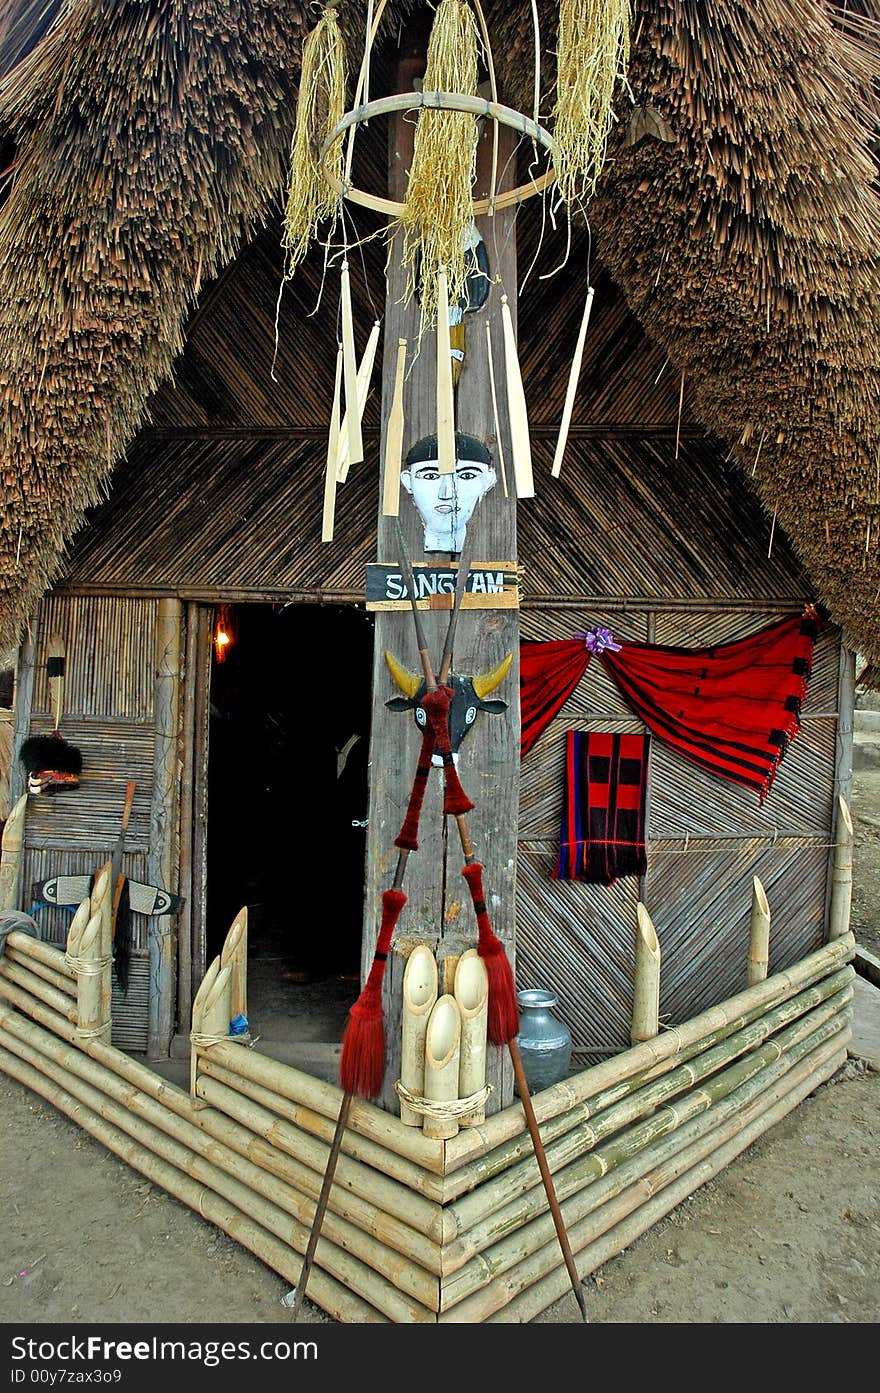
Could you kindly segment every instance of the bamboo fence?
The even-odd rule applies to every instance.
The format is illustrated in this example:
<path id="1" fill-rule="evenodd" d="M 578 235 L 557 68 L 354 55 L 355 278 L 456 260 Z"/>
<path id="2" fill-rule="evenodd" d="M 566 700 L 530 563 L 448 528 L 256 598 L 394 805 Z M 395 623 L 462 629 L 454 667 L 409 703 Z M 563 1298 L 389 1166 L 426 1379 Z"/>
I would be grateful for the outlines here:
<path id="1" fill-rule="evenodd" d="M 14 931 L 0 960 L 0 1068 L 61 1110 L 121 1158 L 247 1247 L 292 1284 L 299 1278 L 343 1093 L 339 1089 L 259 1053 L 225 1032 L 246 998 L 241 920 L 234 924 L 223 953 L 210 965 L 194 1001 L 191 1089 L 179 1089 L 107 1042 L 101 1017 L 100 973 L 89 970 L 102 948 L 102 900 L 99 887 L 71 934 L 67 954 Z M 535 1095 L 534 1104 L 579 1275 L 583 1278 L 704 1182 L 833 1072 L 847 1055 L 855 941 L 847 932 L 797 963 L 693 1018 Z M 342 1323 L 527 1321 L 564 1292 L 569 1285 L 520 1103 L 442 1141 L 361 1100 L 354 1100 L 309 1282 L 309 1295 Z"/>

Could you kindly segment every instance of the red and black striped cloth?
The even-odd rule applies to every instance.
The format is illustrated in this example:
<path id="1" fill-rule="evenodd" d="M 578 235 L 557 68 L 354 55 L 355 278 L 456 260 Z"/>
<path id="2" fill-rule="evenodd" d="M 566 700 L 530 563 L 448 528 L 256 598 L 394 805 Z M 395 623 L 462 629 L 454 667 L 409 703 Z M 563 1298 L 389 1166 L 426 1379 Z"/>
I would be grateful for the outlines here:
<path id="1" fill-rule="evenodd" d="M 726 779 L 755 788 L 763 802 L 785 750 L 799 729 L 801 707 L 807 693 L 815 641 L 822 622 L 809 607 L 803 615 L 783 619 L 748 637 L 727 644 L 701 649 L 623 642 L 618 652 L 606 650 L 597 655 L 631 708 L 651 732 L 692 762 Z M 574 690 L 592 657 L 583 638 L 521 644 L 522 754 L 526 754 Z"/>
<path id="2" fill-rule="evenodd" d="M 620 876 L 646 873 L 645 820 L 649 736 L 576 731 L 566 732 L 566 776 L 559 851 L 551 878 L 574 880 L 611 885 Z"/>

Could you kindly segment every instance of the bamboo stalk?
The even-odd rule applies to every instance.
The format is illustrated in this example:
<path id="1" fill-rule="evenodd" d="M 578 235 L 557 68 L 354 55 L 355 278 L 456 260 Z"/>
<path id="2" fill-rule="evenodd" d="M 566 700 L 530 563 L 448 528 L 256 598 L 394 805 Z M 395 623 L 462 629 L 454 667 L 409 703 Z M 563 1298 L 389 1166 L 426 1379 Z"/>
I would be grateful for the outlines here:
<path id="1" fill-rule="evenodd" d="M 819 1086 L 834 1074 L 845 1058 L 845 1050 L 838 1049 L 817 1059 L 815 1071 L 775 1105 L 764 1112 L 748 1127 L 739 1130 L 731 1140 L 714 1151 L 701 1163 L 643 1203 L 634 1205 L 627 1217 L 623 1218 L 598 1239 L 578 1248 L 577 1256 L 580 1270 L 586 1275 L 620 1253 L 697 1189 L 727 1166 L 759 1136 L 777 1123 Z M 532 1265 L 532 1271 L 523 1278 L 520 1291 L 489 1319 L 494 1321 L 519 1323 L 528 1321 L 565 1293 L 567 1285 L 559 1272 L 552 1272 L 547 1264 L 536 1259 Z M 461 1316 L 454 1311 L 448 1319 L 459 1320 Z"/>
<path id="2" fill-rule="evenodd" d="M 228 932 L 221 951 L 220 960 L 223 967 L 228 961 L 232 967 L 230 995 L 230 1021 L 240 1016 L 247 1018 L 247 965 L 248 943 L 248 909 L 245 905 L 235 918 Z M 245 1036 L 234 1037 L 242 1042 Z"/>
<path id="3" fill-rule="evenodd" d="M 202 1106 L 196 1094 L 200 1060 L 198 1042 L 198 1037 L 204 1034 L 204 1010 L 206 1001 L 216 981 L 221 965 L 218 954 L 208 966 L 194 997 L 192 1009 L 190 1059 L 190 1096 L 195 1106 Z"/>
<path id="4" fill-rule="evenodd" d="M 654 926 L 645 906 L 641 902 L 637 906 L 637 918 L 634 965 L 634 986 L 631 1031 L 631 1040 L 633 1044 L 656 1037 L 659 1031 L 659 1002 L 661 957 L 660 946 Z"/>
<path id="5" fill-rule="evenodd" d="M 16 801 L 11 810 L 4 826 L 2 836 L 2 853 L 0 853 L 0 911 L 15 909 L 19 909 L 21 864 L 24 835 L 24 828 L 28 795 L 24 792 Z"/>
<path id="6" fill-rule="evenodd" d="M 383 481 L 383 516 L 397 517 L 399 512 L 400 475 L 403 455 L 404 413 L 404 386 L 407 349 L 407 339 L 400 337 L 398 343 L 392 402 L 386 429 Z"/>
<path id="7" fill-rule="evenodd" d="M 204 1184 L 183 1173 L 160 1156 L 153 1153 L 80 1103 L 65 1090 L 55 1085 L 38 1070 L 5 1051 L 0 1051 L 0 1065 L 6 1073 L 58 1108 L 120 1158 L 195 1211 L 201 1217 L 221 1228 L 289 1281 L 296 1281 L 302 1263 L 296 1253 L 272 1231 Z M 381 1308 L 359 1297 L 347 1281 L 337 1281 L 318 1268 L 313 1275 L 310 1289 L 312 1298 L 336 1318 L 354 1323 L 387 1321 Z"/>
<path id="8" fill-rule="evenodd" d="M 202 1076 L 198 1082 L 202 1098 L 212 1105 L 196 1114 L 198 1126 L 270 1173 L 287 1181 L 309 1198 L 317 1199 L 327 1167 L 329 1148 L 313 1141 L 257 1106 L 212 1079 Z M 371 1168 L 345 1158 L 340 1158 L 337 1183 L 330 1192 L 329 1207 L 390 1247 L 409 1256 L 422 1267 L 439 1275 L 442 1226 L 437 1223 L 438 1207 L 408 1192 L 403 1186 Z"/>
<path id="9" fill-rule="evenodd" d="M 7 950 L 12 949 L 36 963 L 40 963 L 53 971 L 59 976 L 64 976 L 75 990 L 75 982 L 73 974 L 67 964 L 64 951 L 53 945 L 45 943 L 19 930 L 15 930 L 8 935 L 6 942 Z"/>
<path id="10" fill-rule="evenodd" d="M 640 1233 L 691 1193 L 701 1181 L 694 1179 L 693 1168 L 669 1183 L 663 1183 L 659 1175 L 653 1180 L 660 1192 L 651 1194 L 652 1185 L 637 1182 L 572 1227 L 570 1237 L 579 1272 L 584 1276 L 596 1265 L 585 1256 L 596 1243 L 631 1218 L 648 1218 Z M 546 1239 L 547 1225 L 539 1220 L 522 1233 L 525 1242 L 532 1236 L 537 1246 L 513 1266 L 471 1296 L 465 1298 L 439 1317 L 441 1321 L 482 1322 L 496 1315 L 503 1320 L 518 1319 L 509 1313 L 511 1300 L 559 1267 L 556 1243 Z M 816 1079 L 816 1073 L 840 1062 L 842 1046 L 849 1034 L 848 1023 L 841 1023 L 821 1049 L 812 1052 L 813 1057 L 807 1066 L 807 1078 Z M 741 1140 L 749 1129 L 738 1129 L 730 1146 L 742 1148 Z M 762 1122 L 773 1109 L 766 1109 L 759 1114 Z M 771 1124 L 765 1121 L 756 1134 Z M 566 1282 L 559 1294 L 568 1287 Z"/>
<path id="11" fill-rule="evenodd" d="M 91 904 L 89 898 L 82 901 L 76 910 L 68 930 L 65 953 L 65 957 L 76 958 L 79 954 L 79 948 L 83 933 L 91 919 Z"/>
<path id="12" fill-rule="evenodd" d="M 410 952 L 404 972 L 402 988 L 402 1034 L 400 1075 L 401 1083 L 411 1094 L 422 1095 L 425 1081 L 425 1044 L 429 1018 L 438 997 L 438 970 L 434 954 L 426 944 L 419 944 Z M 401 1097 L 400 1106 L 400 1121 L 411 1127 L 422 1127 L 422 1116 Z"/>
<path id="13" fill-rule="evenodd" d="M 753 879 L 753 887 L 747 972 L 747 984 L 753 985 L 766 979 L 769 966 L 770 909 L 764 887 L 756 875 Z"/>
<path id="14" fill-rule="evenodd" d="M 606 1139 L 647 1117 L 650 1122 L 657 1108 L 709 1076 L 733 1064 L 742 1055 L 780 1037 L 779 1032 L 811 1019 L 810 1012 L 825 1010 L 834 1015 L 847 1007 L 851 993 L 852 969 L 845 969 L 839 980 L 810 989 L 800 999 L 782 1004 L 766 1017 L 756 1020 L 715 1047 L 617 1100 L 614 1093 L 598 1096 L 591 1112 L 582 1105 L 567 1118 L 558 1118 L 544 1128 L 550 1170 L 559 1170 Z M 538 1185 L 539 1177 L 530 1150 L 526 1133 L 464 1169 L 462 1176 L 469 1187 L 447 1206 L 461 1234 L 505 1204 L 513 1196 Z M 628 1133 L 635 1146 L 651 1140 L 652 1133 Z"/>
<path id="15" fill-rule="evenodd" d="M 271 1089 L 292 1101 L 313 1108 L 325 1117 L 336 1119 L 343 1091 L 335 1085 L 326 1083 L 254 1050 L 241 1050 L 230 1042 L 221 1042 L 211 1048 L 212 1059 L 235 1074 Z M 443 1147 L 439 1142 L 426 1138 L 418 1131 L 404 1126 L 400 1120 L 363 1099 L 354 1099 L 348 1127 L 440 1175 L 443 1171 Z"/>
<path id="16" fill-rule="evenodd" d="M 214 1038 L 227 1039 L 231 1017 L 231 1006 L 233 963 L 228 961 L 224 966 L 221 959 L 221 965 L 215 979 L 210 986 L 205 996 L 202 1008 L 202 1034 L 208 1039 Z"/>
<path id="17" fill-rule="evenodd" d="M 437 273 L 436 392 L 437 454 L 438 469 L 441 474 L 454 474 L 456 467 L 456 453 L 451 348 L 450 342 L 448 288 L 446 268 L 439 266 Z"/>
<path id="18" fill-rule="evenodd" d="M 828 937 L 829 941 L 838 941 L 848 934 L 850 926 L 852 891 L 852 867 L 854 832 L 850 811 L 846 800 L 842 794 L 838 798 L 838 809 L 832 877 Z"/>
<path id="19" fill-rule="evenodd" d="M 62 974 L 47 966 L 39 960 L 19 951 L 10 945 L 8 938 L 3 956 L 12 964 L 25 968 L 50 985 L 58 992 L 76 1001 L 77 991 L 75 981 L 70 975 Z"/>
<path id="20" fill-rule="evenodd" d="M 362 421 L 374 365 L 380 330 L 380 322 L 376 321 L 373 325 L 357 372 L 356 386 L 357 396 L 357 410 L 360 424 Z M 346 413 L 342 419 L 337 466 L 337 483 L 344 483 L 347 479 L 351 464 L 360 462 L 351 457 L 348 447 L 348 435 L 347 420 L 348 402 L 346 402 Z M 362 448 L 360 460 L 364 458 Z"/>
<path id="21" fill-rule="evenodd" d="M 4 953 L 0 958 L 0 977 L 20 988 L 47 1005 L 73 1023 L 77 1022 L 77 1008 L 76 1001 L 34 973 L 29 966 L 14 962 L 8 954 Z"/>
<path id="22" fill-rule="evenodd" d="M 110 1095 L 72 1073 L 39 1049 L 4 1032 L 2 1037 L 5 1047 L 25 1060 L 93 1112 L 196 1179 L 201 1180 L 301 1252 L 305 1251 L 314 1204 L 224 1145 L 204 1136 L 200 1129 L 175 1116 L 143 1094 L 118 1084 L 109 1072 L 104 1079 Z M 357 1291 L 368 1268 L 380 1275 L 386 1312 L 401 1320 L 424 1319 L 419 1309 L 428 1301 L 437 1302 L 437 1280 L 343 1220 L 328 1214 L 318 1254 L 319 1263 L 342 1280 L 349 1280 Z M 47 1047 L 64 1054 L 65 1047 L 49 1040 Z M 76 1065 L 75 1051 L 68 1050 L 67 1059 Z"/>
<path id="23" fill-rule="evenodd" d="M 610 1087 L 625 1087 L 627 1082 L 658 1068 L 671 1068 L 673 1057 L 686 1051 L 697 1053 L 778 1003 L 796 994 L 799 989 L 834 972 L 836 968 L 854 956 L 855 940 L 851 933 L 826 944 L 790 967 L 716 1005 L 672 1029 L 542 1091 L 534 1099 L 536 1115 L 540 1122 L 567 1112 Z M 464 1130 L 446 1145 L 446 1177 L 464 1164 L 523 1132 L 523 1110 L 518 1103 L 487 1118 L 483 1127 Z"/>
<path id="24" fill-rule="evenodd" d="M 518 498 L 534 497 L 533 471 L 526 402 L 518 360 L 516 342 L 511 313 L 506 294 L 501 296 L 501 309 L 504 341 L 508 412 L 515 491 Z"/>
<path id="25" fill-rule="evenodd" d="M 293 1101 L 266 1087 L 244 1078 L 217 1064 L 216 1049 L 200 1060 L 198 1088 L 201 1092 L 202 1079 L 207 1078 L 218 1081 L 244 1099 L 252 1101 L 300 1129 L 306 1137 L 313 1137 L 325 1143 L 331 1143 L 335 1129 L 328 1117 L 312 1108 Z M 442 1181 L 433 1173 L 388 1147 L 360 1135 L 349 1127 L 343 1140 L 342 1154 L 371 1167 L 404 1185 L 415 1194 L 438 1205 L 442 1198 Z"/>
<path id="26" fill-rule="evenodd" d="M 103 946 L 106 934 L 103 910 L 100 901 L 97 913 L 93 913 L 80 939 L 78 957 L 83 965 L 77 974 L 77 1033 L 86 1038 L 100 1034 L 109 1035 L 109 1019 L 105 1014 L 106 999 L 105 978 L 109 978 L 111 968 L 109 960 L 104 962 Z"/>
<path id="27" fill-rule="evenodd" d="M 459 1071 L 459 1097 L 466 1098 L 483 1089 L 486 1081 L 488 997 L 488 977 L 484 961 L 476 949 L 468 949 L 459 959 L 455 974 L 453 993 L 458 1006 L 461 1022 L 461 1045 Z M 485 1120 L 485 1104 L 481 1104 L 470 1113 L 459 1117 L 460 1127 L 477 1126 Z"/>
<path id="28" fill-rule="evenodd" d="M 337 354 L 333 400 L 327 445 L 322 514 L 322 544 L 332 541 L 334 536 L 336 495 L 338 468 L 338 462 L 341 452 L 341 395 L 343 364 L 343 350 L 340 344 Z"/>
<path id="29" fill-rule="evenodd" d="M 348 262 L 344 261 L 341 268 L 341 321 L 343 356 L 343 373 L 345 396 L 345 410 L 344 425 L 345 453 L 349 464 L 359 463 L 363 458 L 363 449 L 360 414 L 357 408 L 357 367 L 355 352 L 350 283 Z"/>
<path id="30" fill-rule="evenodd" d="M 425 1048 L 424 1097 L 439 1105 L 456 1101 L 459 1095 L 458 1088 L 461 1035 L 461 1019 L 455 998 L 447 993 L 434 1003 L 427 1025 Z M 458 1131 L 458 1119 L 453 1117 L 444 1118 L 427 1114 L 423 1120 L 424 1136 L 442 1140 L 456 1135 Z"/>
<path id="31" fill-rule="evenodd" d="M 593 1154 L 586 1154 L 557 1175 L 558 1192 L 567 1222 L 573 1224 L 596 1212 L 607 1201 L 655 1170 L 659 1164 L 672 1161 L 677 1168 L 686 1169 L 689 1163 L 680 1159 L 694 1142 L 712 1136 L 709 1146 L 734 1134 L 796 1082 L 810 1072 L 818 1052 L 838 1047 L 835 1033 L 830 1039 L 799 1061 L 789 1052 L 719 1102 L 708 1112 L 700 1114 L 673 1131 L 654 1140 L 642 1150 L 605 1173 Z M 541 1192 L 537 1188 L 518 1198 L 489 1218 L 474 1225 L 468 1233 L 444 1248 L 444 1270 L 450 1277 L 474 1257 L 497 1247 L 500 1240 L 523 1230 L 546 1211 Z M 472 1276 L 462 1284 L 456 1279 L 444 1283 L 444 1291 L 464 1293 L 477 1288 Z M 549 1241 L 550 1229 L 545 1221 L 543 1230 Z M 848 1028 L 846 1021 L 841 1021 L 841 1029 Z M 487 1271 L 485 1258 L 481 1269 Z"/>
<path id="32" fill-rule="evenodd" d="M 550 477 L 559 477 L 564 456 L 573 411 L 573 407 L 581 370 L 586 336 L 594 295 L 594 288 L 589 286 L 572 362 L 567 386 L 563 412 Z"/>

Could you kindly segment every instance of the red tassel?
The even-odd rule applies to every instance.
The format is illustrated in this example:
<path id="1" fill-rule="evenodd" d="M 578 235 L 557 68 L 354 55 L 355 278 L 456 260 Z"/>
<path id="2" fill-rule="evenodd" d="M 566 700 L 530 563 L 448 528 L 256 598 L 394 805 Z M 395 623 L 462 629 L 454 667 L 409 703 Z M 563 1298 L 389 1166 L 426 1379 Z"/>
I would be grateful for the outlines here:
<path id="1" fill-rule="evenodd" d="M 414 851 L 418 849 L 418 833 L 420 817 L 435 744 L 435 737 L 432 729 L 425 729 L 415 777 L 405 818 L 395 843 L 398 848 Z"/>
<path id="2" fill-rule="evenodd" d="M 451 750 L 448 729 L 448 710 L 454 694 L 452 687 L 440 686 L 425 694 L 421 702 L 435 737 L 437 749 L 443 761 L 445 786 L 444 805 L 444 815 L 461 816 L 472 810 L 474 805 L 466 794 L 460 782 Z"/>
<path id="3" fill-rule="evenodd" d="M 382 1007 L 382 983 L 392 936 L 402 908 L 407 898 L 403 892 L 392 888 L 385 891 L 382 898 L 382 917 L 375 954 L 367 980 L 358 999 L 351 1008 L 343 1037 L 340 1061 L 340 1084 L 344 1091 L 369 1099 L 377 1096 L 381 1089 L 384 1075 L 384 1015 Z"/>
<path id="4" fill-rule="evenodd" d="M 486 966 L 488 981 L 488 1012 L 487 1031 L 490 1041 L 497 1046 L 508 1044 L 518 1033 L 519 1022 L 515 983 L 512 970 L 504 947 L 493 931 L 486 908 L 482 877 L 483 867 L 478 861 L 463 867 L 462 873 L 468 884 L 476 915 L 479 933 L 478 951 Z"/>

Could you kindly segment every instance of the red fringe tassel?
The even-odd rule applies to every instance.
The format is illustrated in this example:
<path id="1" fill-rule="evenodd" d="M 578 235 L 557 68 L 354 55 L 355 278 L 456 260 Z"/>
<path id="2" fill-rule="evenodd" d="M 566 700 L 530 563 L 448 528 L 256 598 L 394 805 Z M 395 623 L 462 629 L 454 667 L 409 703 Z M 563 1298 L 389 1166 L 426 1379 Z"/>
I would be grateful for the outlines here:
<path id="1" fill-rule="evenodd" d="M 384 1015 L 382 1007 L 382 983 L 392 936 L 402 908 L 407 898 L 403 892 L 392 888 L 385 891 L 382 898 L 382 918 L 375 954 L 367 980 L 358 999 L 351 1008 L 343 1037 L 340 1061 L 340 1084 L 344 1091 L 369 1099 L 377 1096 L 381 1089 L 384 1075 Z"/>
<path id="2" fill-rule="evenodd" d="M 486 966 L 489 992 L 487 1034 L 494 1045 L 505 1045 L 518 1034 L 519 1022 L 515 983 L 512 970 L 504 948 L 492 929 L 485 903 L 482 875 L 483 867 L 478 861 L 463 867 L 462 873 L 468 884 L 476 915 L 479 933 L 478 951 Z"/>
<path id="3" fill-rule="evenodd" d="M 435 745 L 435 736 L 432 729 L 425 728 L 416 773 L 405 818 L 395 842 L 398 848 L 414 851 L 418 849 L 418 834 L 421 812 Z"/>

